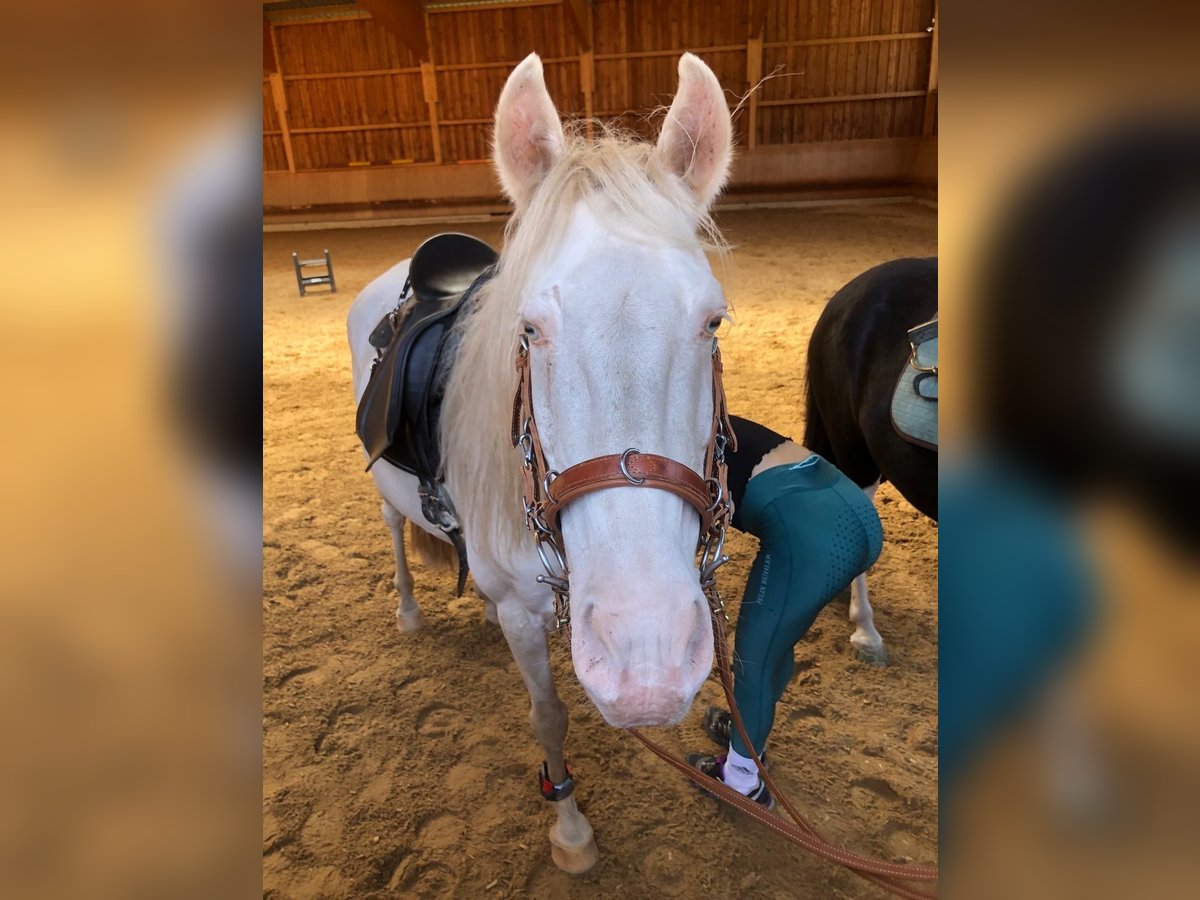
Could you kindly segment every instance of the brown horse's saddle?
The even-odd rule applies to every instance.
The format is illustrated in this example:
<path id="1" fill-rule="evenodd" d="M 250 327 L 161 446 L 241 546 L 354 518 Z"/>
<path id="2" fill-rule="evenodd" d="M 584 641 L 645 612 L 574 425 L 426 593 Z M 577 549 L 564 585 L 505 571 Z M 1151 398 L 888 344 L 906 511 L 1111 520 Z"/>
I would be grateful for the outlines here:
<path id="1" fill-rule="evenodd" d="M 891 413 L 893 424 L 899 434 L 914 444 L 936 451 L 938 447 L 938 321 L 936 315 L 932 320 L 910 329 L 907 333 L 911 350 L 908 363 L 902 370 L 893 394 Z"/>
<path id="2" fill-rule="evenodd" d="M 459 554 L 459 594 L 465 585 L 466 553 L 452 502 L 442 482 L 439 425 L 444 388 L 457 351 L 457 333 L 453 326 L 461 312 L 469 307 L 480 286 L 490 277 L 498 255 L 485 243 L 465 234 L 445 233 L 429 238 L 417 249 L 410 263 L 409 276 L 395 309 L 387 314 L 371 334 L 370 341 L 379 351 L 357 411 L 356 430 L 368 455 L 368 469 L 381 458 L 418 478 L 424 515 L 450 538 Z"/>

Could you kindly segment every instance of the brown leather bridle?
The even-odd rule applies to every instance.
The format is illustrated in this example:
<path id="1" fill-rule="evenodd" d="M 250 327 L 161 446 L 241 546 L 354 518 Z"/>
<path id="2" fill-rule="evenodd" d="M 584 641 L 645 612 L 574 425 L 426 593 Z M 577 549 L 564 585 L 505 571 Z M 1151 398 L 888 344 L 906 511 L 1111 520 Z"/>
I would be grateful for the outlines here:
<path id="1" fill-rule="evenodd" d="M 569 576 L 560 522 L 561 509 L 576 499 L 604 488 L 636 486 L 670 491 L 695 508 L 700 516 L 699 579 L 712 613 L 717 670 L 738 735 L 748 747 L 752 746 L 733 696 L 733 681 L 726 631 L 728 619 L 716 584 L 715 572 L 729 558 L 722 552 L 733 506 L 727 487 L 726 449 L 736 450 L 736 438 L 729 421 L 722 378 L 723 368 L 716 337 L 712 343 L 712 424 L 704 463 L 705 478 L 680 462 L 631 447 L 622 453 L 590 458 L 558 473 L 548 468 L 534 414 L 528 339 L 521 334 L 516 357 L 518 384 L 513 405 L 511 440 L 522 453 L 523 489 L 526 526 L 533 532 L 546 573 L 536 578 L 554 591 L 556 623 L 560 630 L 569 625 Z M 898 896 L 920 900 L 937 896 L 914 888 L 905 882 L 937 882 L 938 869 L 873 859 L 836 846 L 825 840 L 785 797 L 759 758 L 755 759 L 761 777 L 793 821 L 772 814 L 758 804 L 679 759 L 632 727 L 629 732 L 658 756 L 706 790 L 797 845 L 838 864 Z"/>
<path id="2" fill-rule="evenodd" d="M 686 464 L 632 447 L 621 453 L 595 457 L 575 464 L 559 473 L 548 468 L 534 413 L 528 337 L 520 335 L 516 358 L 518 384 L 513 405 L 511 440 L 522 453 L 523 493 L 526 525 L 534 535 L 545 572 L 536 579 L 554 591 L 557 628 L 569 626 L 569 574 L 559 516 L 569 503 L 596 491 L 616 487 L 642 487 L 660 489 L 675 494 L 696 509 L 701 519 L 698 544 L 700 581 L 712 609 L 724 613 L 715 585 L 715 571 L 729 558 L 722 553 L 732 509 L 727 487 L 726 449 L 736 449 L 736 440 L 729 422 L 722 379 L 722 363 L 716 337 L 712 342 L 712 421 L 702 477 Z"/>

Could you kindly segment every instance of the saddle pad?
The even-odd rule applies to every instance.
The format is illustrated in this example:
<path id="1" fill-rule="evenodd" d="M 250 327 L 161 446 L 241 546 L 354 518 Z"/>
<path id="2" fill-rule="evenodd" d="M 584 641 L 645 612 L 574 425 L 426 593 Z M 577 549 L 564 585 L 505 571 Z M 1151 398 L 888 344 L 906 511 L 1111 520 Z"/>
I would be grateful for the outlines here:
<path id="1" fill-rule="evenodd" d="M 938 353 L 937 318 L 908 331 L 912 353 L 908 362 L 902 370 L 894 390 L 891 406 L 893 426 L 900 435 L 914 444 L 936 451 L 938 447 Z"/>

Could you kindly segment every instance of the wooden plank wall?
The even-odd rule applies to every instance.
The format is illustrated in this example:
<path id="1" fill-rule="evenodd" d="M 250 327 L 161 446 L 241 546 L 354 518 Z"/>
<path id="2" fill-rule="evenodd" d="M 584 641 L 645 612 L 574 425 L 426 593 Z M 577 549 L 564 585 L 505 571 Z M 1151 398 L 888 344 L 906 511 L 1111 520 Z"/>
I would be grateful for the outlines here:
<path id="1" fill-rule="evenodd" d="M 431 59 L 422 61 L 365 13 L 271 22 L 266 37 L 274 42 L 287 122 L 281 122 L 269 78 L 263 83 L 264 171 L 289 170 L 283 131 L 289 131 L 294 171 L 304 173 L 364 168 L 478 164 L 488 158 L 491 116 L 503 82 L 516 62 L 535 49 L 543 58 L 549 90 L 564 117 L 592 115 L 650 134 L 675 88 L 678 54 L 687 49 L 700 55 L 717 73 L 734 108 L 758 78 L 771 76 L 738 112 L 737 125 L 742 152 L 773 146 L 866 139 L 919 137 L 936 129 L 936 66 L 932 69 L 934 0 L 756 0 L 600 0 L 575 6 L 586 10 L 583 41 L 573 28 L 568 2 L 529 0 L 494 7 L 426 8 L 425 25 Z"/>
<path id="2" fill-rule="evenodd" d="M 762 75 L 780 74 L 765 83 L 759 101 L 757 144 L 774 144 L 916 136 L 921 135 L 931 52 L 932 1 L 928 0 L 843 0 L 828 4 L 786 0 L 768 5 L 763 47 Z"/>
<path id="3" fill-rule="evenodd" d="M 490 127 L 496 102 L 512 67 L 535 48 L 542 58 L 547 86 L 560 112 L 567 116 L 584 114 L 580 84 L 580 48 L 569 23 L 563 3 L 522 8 L 480 9 L 431 14 L 427 16 L 443 136 L 443 161 L 466 162 L 486 160 L 489 156 Z"/>
<path id="4" fill-rule="evenodd" d="M 603 0 L 593 6 L 596 88 L 595 113 L 600 118 L 613 119 L 648 136 L 657 131 L 661 114 L 669 104 L 677 84 L 677 63 L 681 50 L 691 50 L 706 61 L 726 89 L 732 108 L 746 91 L 746 47 L 749 29 L 749 3 L 744 0 L 712 0 L 705 2 L 677 0 L 648 4 L 632 0 Z"/>

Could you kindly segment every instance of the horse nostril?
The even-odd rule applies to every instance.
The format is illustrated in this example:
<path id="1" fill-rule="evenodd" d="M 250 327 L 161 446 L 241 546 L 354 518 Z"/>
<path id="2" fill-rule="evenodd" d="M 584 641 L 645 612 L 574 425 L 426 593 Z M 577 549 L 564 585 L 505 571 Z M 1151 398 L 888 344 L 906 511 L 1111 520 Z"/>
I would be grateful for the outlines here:
<path id="1" fill-rule="evenodd" d="M 699 665 L 706 655 L 706 649 L 712 650 L 713 633 L 710 622 L 710 613 L 707 601 L 701 601 L 696 607 L 695 613 L 696 617 L 691 638 L 686 648 L 687 660 L 694 665 Z"/>
<path id="2" fill-rule="evenodd" d="M 693 663 L 697 661 L 700 651 L 706 640 L 706 636 L 702 628 L 699 628 L 694 631 L 693 636 L 686 647 L 687 660 Z"/>
<path id="3" fill-rule="evenodd" d="M 607 627 L 608 617 L 597 610 L 595 603 L 588 603 L 581 608 L 576 617 L 577 626 L 582 636 L 593 646 L 607 657 L 611 657 L 614 650 L 611 644 L 613 638 L 610 627 Z"/>

